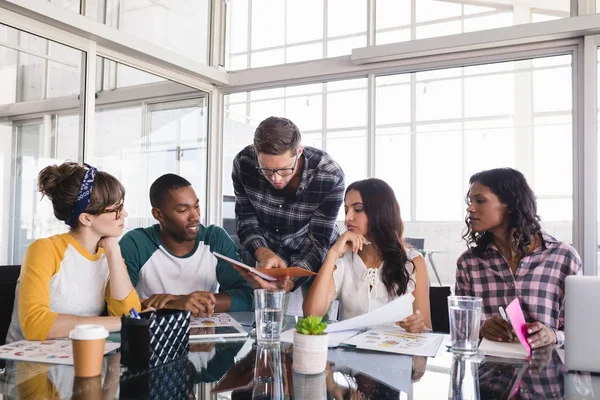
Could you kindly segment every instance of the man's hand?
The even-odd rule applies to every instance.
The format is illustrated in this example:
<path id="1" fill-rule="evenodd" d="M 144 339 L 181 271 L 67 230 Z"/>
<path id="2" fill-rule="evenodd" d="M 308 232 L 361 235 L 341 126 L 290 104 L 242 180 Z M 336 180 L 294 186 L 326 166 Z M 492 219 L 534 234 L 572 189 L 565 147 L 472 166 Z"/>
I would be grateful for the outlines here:
<path id="1" fill-rule="evenodd" d="M 503 320 L 498 314 L 494 314 L 494 315 L 484 322 L 481 328 L 482 336 L 487 339 L 492 341 L 505 342 L 512 342 L 518 340 L 516 336 L 517 335 L 513 333 L 513 329 L 511 324 Z"/>
<path id="2" fill-rule="evenodd" d="M 401 321 L 395 323 L 404 329 L 408 332 L 414 333 L 418 333 L 422 332 L 425 328 L 425 324 L 424 319 L 420 311 L 421 310 L 416 310 L 416 312 Z"/>
<path id="3" fill-rule="evenodd" d="M 288 266 L 283 259 L 282 259 L 269 249 L 265 247 L 260 247 L 262 248 L 257 249 L 255 253 L 255 257 L 259 264 L 259 268 L 285 268 Z"/>
<path id="4" fill-rule="evenodd" d="M 167 303 L 178 299 L 183 296 L 168 294 L 154 294 L 148 298 L 141 301 L 143 309 L 153 308 L 156 309 L 160 309 L 165 307 Z"/>
<path id="5" fill-rule="evenodd" d="M 189 310 L 194 317 L 205 316 L 209 316 L 213 314 L 216 303 L 216 300 L 214 294 L 210 292 L 201 291 L 197 291 L 188 295 L 182 296 L 175 300 L 173 300 L 167 303 L 164 308 L 173 309 Z"/>
<path id="6" fill-rule="evenodd" d="M 527 333 L 528 335 L 527 340 L 533 350 L 534 349 L 544 347 L 550 344 L 555 344 L 557 341 L 556 335 L 554 331 L 540 322 L 534 322 L 532 323 L 526 324 L 527 328 Z"/>
<path id="7" fill-rule="evenodd" d="M 291 291 L 294 287 L 294 283 L 288 277 L 273 282 L 267 281 L 248 271 L 233 264 L 233 268 L 237 270 L 240 274 L 252 287 L 256 289 L 279 290 L 284 290 L 286 293 Z"/>

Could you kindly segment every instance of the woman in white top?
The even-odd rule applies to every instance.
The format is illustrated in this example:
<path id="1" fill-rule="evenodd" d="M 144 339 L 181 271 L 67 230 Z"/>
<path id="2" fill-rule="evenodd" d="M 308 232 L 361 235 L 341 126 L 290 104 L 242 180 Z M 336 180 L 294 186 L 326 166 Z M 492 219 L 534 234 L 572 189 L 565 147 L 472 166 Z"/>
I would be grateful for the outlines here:
<path id="1" fill-rule="evenodd" d="M 325 315 L 332 301 L 336 299 L 340 302 L 341 319 L 346 319 L 366 313 L 382 306 L 400 296 L 411 292 L 414 297 L 413 314 L 397 324 L 409 332 L 420 332 L 431 328 L 429 296 L 429 282 L 425 262 L 422 256 L 414 249 L 407 249 L 402 238 L 403 224 L 400 214 L 400 208 L 392 188 L 382 180 L 373 178 L 352 183 L 346 190 L 345 199 L 345 222 L 347 229 L 327 253 L 325 260 L 303 303 L 304 315 Z"/>

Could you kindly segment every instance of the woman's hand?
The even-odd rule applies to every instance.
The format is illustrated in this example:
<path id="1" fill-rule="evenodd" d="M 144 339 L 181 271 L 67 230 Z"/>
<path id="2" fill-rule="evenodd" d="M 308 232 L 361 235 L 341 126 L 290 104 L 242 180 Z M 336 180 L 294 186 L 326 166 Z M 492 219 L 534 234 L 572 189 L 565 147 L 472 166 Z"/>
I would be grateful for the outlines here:
<path id="1" fill-rule="evenodd" d="M 494 314 L 482 325 L 481 330 L 482 336 L 487 339 L 492 341 L 505 342 L 512 342 L 518 340 L 516 336 L 513 331 L 512 325 L 504 320 L 498 314 Z"/>
<path id="2" fill-rule="evenodd" d="M 106 254 L 107 253 L 117 250 L 120 252 L 120 248 L 118 242 L 118 238 L 116 237 L 108 236 L 106 237 L 102 237 L 98 243 L 98 247 L 100 248 L 104 248 Z"/>
<path id="3" fill-rule="evenodd" d="M 527 328 L 527 340 L 533 350 L 534 349 L 544 347 L 551 344 L 555 344 L 557 341 L 556 334 L 553 329 L 546 326 L 540 322 L 535 322 L 526 324 Z"/>
<path id="4" fill-rule="evenodd" d="M 421 314 L 420 310 L 416 310 L 415 313 L 399 322 L 396 322 L 396 324 L 404 329 L 408 332 L 415 333 L 419 333 L 425 330 L 426 328 L 423 316 Z"/>
<path id="5" fill-rule="evenodd" d="M 363 246 L 367 241 L 364 236 L 346 230 L 328 251 L 333 252 L 339 257 L 350 251 L 357 253 L 362 250 Z"/>

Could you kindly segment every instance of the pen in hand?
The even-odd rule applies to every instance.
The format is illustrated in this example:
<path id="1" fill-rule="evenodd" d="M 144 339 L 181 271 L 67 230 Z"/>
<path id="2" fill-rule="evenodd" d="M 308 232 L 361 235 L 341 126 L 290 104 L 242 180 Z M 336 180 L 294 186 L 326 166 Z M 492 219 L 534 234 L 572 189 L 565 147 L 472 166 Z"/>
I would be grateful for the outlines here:
<path id="1" fill-rule="evenodd" d="M 500 306 L 499 309 L 500 315 L 504 321 L 510 324 L 510 321 L 507 314 L 502 306 Z M 511 341 L 515 339 L 511 330 L 508 330 L 508 335 Z"/>

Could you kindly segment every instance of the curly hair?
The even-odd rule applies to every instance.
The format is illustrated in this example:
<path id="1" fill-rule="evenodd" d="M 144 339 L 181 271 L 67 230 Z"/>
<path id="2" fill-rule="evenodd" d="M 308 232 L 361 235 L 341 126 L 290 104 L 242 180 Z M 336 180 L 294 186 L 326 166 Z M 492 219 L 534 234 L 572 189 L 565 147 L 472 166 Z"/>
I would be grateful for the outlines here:
<path id="1" fill-rule="evenodd" d="M 478 182 L 491 190 L 507 208 L 505 217 L 507 224 L 508 232 L 512 231 L 512 250 L 520 256 L 525 256 L 533 236 L 541 232 L 540 218 L 537 214 L 537 206 L 536 197 L 522 173 L 512 168 L 497 168 L 476 173 L 470 177 L 469 185 Z M 466 230 L 463 236 L 469 248 L 473 248 L 476 255 L 481 256 L 493 238 L 493 234 L 489 231 L 479 232 L 473 232 L 468 221 L 469 215 L 465 218 Z M 470 205 L 470 189 L 465 198 L 466 203 Z"/>
<path id="2" fill-rule="evenodd" d="M 411 277 L 406 265 L 407 262 L 413 263 L 408 257 L 403 239 L 403 222 L 401 218 L 399 204 L 391 187 L 382 180 L 374 178 L 353 182 L 347 187 L 346 194 L 353 189 L 360 193 L 364 209 L 368 219 L 368 236 L 371 240 L 375 248 L 381 252 L 383 259 L 383 265 L 381 269 L 381 278 L 390 297 L 399 296 L 405 293 Z"/>

